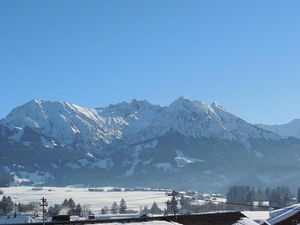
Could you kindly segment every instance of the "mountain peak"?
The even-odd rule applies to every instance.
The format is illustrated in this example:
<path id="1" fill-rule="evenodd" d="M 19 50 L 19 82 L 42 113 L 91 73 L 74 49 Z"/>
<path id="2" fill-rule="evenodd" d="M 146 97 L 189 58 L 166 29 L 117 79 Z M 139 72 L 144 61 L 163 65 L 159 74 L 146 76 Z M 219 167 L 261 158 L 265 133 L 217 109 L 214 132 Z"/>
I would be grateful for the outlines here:
<path id="1" fill-rule="evenodd" d="M 57 101 L 44 100 L 35 98 L 36 99 L 33 99 L 21 106 L 19 107 L 27 107 L 36 106 L 43 107 L 45 105 L 62 105 L 71 104 L 69 103 Z"/>
<path id="2" fill-rule="evenodd" d="M 30 100 L 27 104 L 41 104 L 43 101 L 44 100 L 38 99 L 34 99 Z"/>
<path id="3" fill-rule="evenodd" d="M 100 112 L 112 113 L 116 115 L 127 116 L 135 113 L 142 110 L 151 109 L 156 110 L 160 108 L 161 108 L 161 106 L 152 104 L 146 100 L 140 100 L 134 99 L 130 102 L 128 102 L 124 101 L 120 103 L 115 104 L 111 104 L 107 107 L 96 108 L 96 110 L 98 110 Z"/>
<path id="4" fill-rule="evenodd" d="M 80 110 L 81 111 L 85 109 L 84 107 L 77 105 L 73 103 L 58 101 L 54 101 L 38 99 L 33 99 L 21 106 L 16 108 L 16 109 L 20 108 L 24 111 L 27 111 L 31 109 L 32 106 L 34 110 L 35 109 L 37 109 L 36 107 L 40 108 L 41 109 L 45 109 L 47 112 L 50 108 L 51 111 L 60 109 L 77 110 L 77 111 Z"/>
<path id="5" fill-rule="evenodd" d="M 187 97 L 183 96 L 181 96 L 175 100 L 174 103 L 176 102 L 180 103 L 189 102 L 190 101 Z"/>
<path id="6" fill-rule="evenodd" d="M 147 106 L 151 106 L 152 104 L 148 102 L 148 101 L 144 99 L 145 100 L 141 100 L 133 99 L 130 104 L 135 107 L 138 108 L 144 107 Z"/>
<path id="7" fill-rule="evenodd" d="M 211 107 L 214 109 L 218 108 L 216 109 L 220 109 L 226 111 L 226 108 L 222 105 L 215 101 L 211 104 Z"/>
<path id="8" fill-rule="evenodd" d="M 201 101 L 192 101 L 185 97 L 180 97 L 169 105 L 168 109 L 169 111 L 188 112 L 203 112 L 208 113 L 209 109 L 210 110 L 207 104 Z"/>

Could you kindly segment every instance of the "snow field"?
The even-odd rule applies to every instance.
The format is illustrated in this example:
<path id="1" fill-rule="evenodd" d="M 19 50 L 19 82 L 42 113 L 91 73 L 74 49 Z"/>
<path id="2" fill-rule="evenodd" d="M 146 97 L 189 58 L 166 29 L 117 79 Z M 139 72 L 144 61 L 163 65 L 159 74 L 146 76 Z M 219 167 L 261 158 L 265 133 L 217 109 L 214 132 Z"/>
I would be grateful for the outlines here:
<path id="1" fill-rule="evenodd" d="M 41 197 L 45 197 L 50 207 L 56 203 L 62 203 L 65 198 L 73 198 L 76 204 L 80 203 L 82 205 L 88 205 L 90 210 L 95 213 L 100 213 L 102 207 L 106 206 L 110 208 L 113 202 L 117 201 L 118 205 L 122 197 L 126 201 L 128 209 L 134 210 L 138 210 L 142 207 L 146 206 L 151 207 L 154 201 L 159 205 L 162 209 L 166 207 L 165 202 L 171 198 L 164 193 L 166 192 L 152 191 L 146 191 L 112 192 L 108 191 L 107 192 L 108 188 L 104 188 L 105 192 L 89 192 L 87 188 L 77 188 L 55 187 L 45 187 L 41 190 L 32 190 L 32 187 L 26 186 L 21 186 L 17 187 L 0 188 L 6 196 L 11 196 L 13 201 L 19 203 L 40 202 Z M 0 195 L 1 199 L 3 197 Z"/>

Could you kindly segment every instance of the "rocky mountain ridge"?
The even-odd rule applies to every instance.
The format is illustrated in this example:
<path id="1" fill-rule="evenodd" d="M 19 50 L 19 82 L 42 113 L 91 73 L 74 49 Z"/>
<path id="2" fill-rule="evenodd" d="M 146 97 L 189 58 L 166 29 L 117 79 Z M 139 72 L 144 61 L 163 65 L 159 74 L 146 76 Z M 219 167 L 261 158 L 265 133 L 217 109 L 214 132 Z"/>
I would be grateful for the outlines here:
<path id="1" fill-rule="evenodd" d="M 277 134 L 281 136 L 286 136 L 294 137 L 300 139 L 300 119 L 295 119 L 285 124 L 273 125 L 257 124 L 257 126 L 262 128 L 263 129 L 268 130 Z"/>

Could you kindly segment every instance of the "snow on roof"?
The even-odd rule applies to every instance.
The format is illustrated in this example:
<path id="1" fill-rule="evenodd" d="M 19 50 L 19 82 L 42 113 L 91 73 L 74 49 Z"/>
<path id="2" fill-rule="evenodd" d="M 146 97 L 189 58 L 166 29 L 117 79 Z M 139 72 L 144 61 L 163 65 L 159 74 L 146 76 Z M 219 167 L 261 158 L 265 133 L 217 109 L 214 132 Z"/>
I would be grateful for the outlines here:
<path id="1" fill-rule="evenodd" d="M 242 211 L 242 213 L 250 219 L 256 221 L 260 220 L 262 221 L 267 220 L 270 216 L 270 215 L 269 211 Z"/>
<path id="2" fill-rule="evenodd" d="M 150 221 L 146 222 L 140 222 L 124 223 L 101 223 L 101 225 L 127 225 L 125 224 L 134 225 L 182 225 L 180 224 L 175 222 L 159 221 Z M 93 224 L 96 225 L 98 224 Z M 248 224 L 251 225 L 253 224 Z M 89 225 L 88 223 L 87 225 Z"/>
<path id="3" fill-rule="evenodd" d="M 24 215 L 18 215 L 15 217 L 12 215 L 8 215 L 10 216 L 0 216 L 0 224 L 8 224 L 25 223 L 30 223 L 32 222 L 32 218 L 30 216 Z"/>
<path id="4" fill-rule="evenodd" d="M 271 211 L 270 218 L 266 221 L 270 224 L 274 224 L 286 219 L 290 217 L 299 212 L 300 208 L 300 204 L 296 204 L 294 205 L 280 209 L 276 210 L 275 209 L 272 213 Z"/>
<path id="5" fill-rule="evenodd" d="M 239 220 L 235 223 L 232 225 L 257 225 L 259 224 L 255 222 L 248 218 L 242 217 L 244 218 L 240 218 L 240 220 Z"/>

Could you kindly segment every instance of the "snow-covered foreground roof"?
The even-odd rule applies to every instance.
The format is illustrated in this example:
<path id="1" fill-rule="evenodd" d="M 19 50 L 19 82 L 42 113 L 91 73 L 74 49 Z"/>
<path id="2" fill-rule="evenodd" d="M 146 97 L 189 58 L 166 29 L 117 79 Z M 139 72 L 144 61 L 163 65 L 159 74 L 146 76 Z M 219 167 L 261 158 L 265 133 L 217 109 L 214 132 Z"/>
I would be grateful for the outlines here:
<path id="1" fill-rule="evenodd" d="M 19 215 L 16 217 L 14 218 L 11 214 L 9 217 L 5 216 L 0 216 L 0 224 L 9 224 L 26 223 L 30 223 L 32 222 L 32 218 L 30 216 L 24 215 Z"/>
<path id="2" fill-rule="evenodd" d="M 270 212 L 268 211 L 242 211 L 242 213 L 250 219 L 254 221 L 263 221 L 267 220 L 270 216 Z"/>
<path id="3" fill-rule="evenodd" d="M 147 222 L 141 222 L 123 223 L 101 223 L 101 225 L 134 225 L 180 225 L 180 224 L 175 222 L 159 221 L 151 221 Z M 258 225 L 258 224 L 251 220 L 247 218 L 242 218 L 235 223 L 232 225 Z M 98 224 L 100 225 L 100 223 Z"/>
<path id="4" fill-rule="evenodd" d="M 180 225 L 180 224 L 175 222 L 159 221 L 150 221 L 146 222 L 140 222 L 124 223 L 101 223 L 101 225 L 127 225 L 125 224 L 132 225 Z M 98 224 L 100 225 L 100 223 Z M 87 225 L 89 225 L 88 223 Z"/>
<path id="5" fill-rule="evenodd" d="M 290 217 L 299 212 L 300 208 L 300 203 L 291 206 L 276 210 L 272 212 L 271 211 L 270 218 L 266 221 L 270 224 L 274 224 L 286 219 Z"/>
<path id="6" fill-rule="evenodd" d="M 259 225 L 257 223 L 248 218 L 241 218 L 240 220 L 233 224 L 234 225 Z"/>

